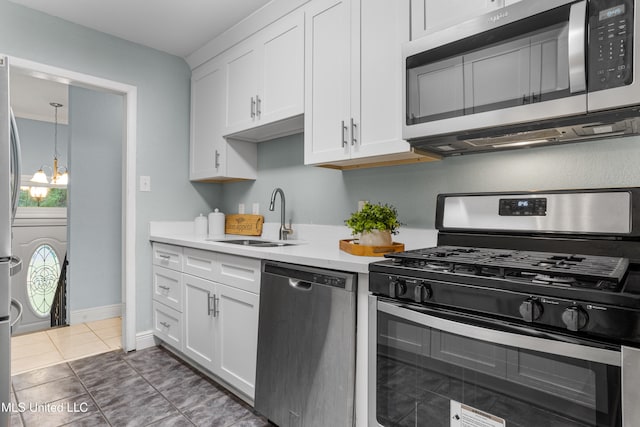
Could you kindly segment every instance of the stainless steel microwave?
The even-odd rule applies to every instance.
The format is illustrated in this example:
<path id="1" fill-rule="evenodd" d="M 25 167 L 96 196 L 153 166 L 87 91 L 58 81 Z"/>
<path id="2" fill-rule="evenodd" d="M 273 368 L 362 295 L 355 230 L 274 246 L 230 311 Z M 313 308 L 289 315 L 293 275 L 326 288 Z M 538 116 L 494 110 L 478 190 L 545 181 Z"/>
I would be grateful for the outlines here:
<path id="1" fill-rule="evenodd" d="M 640 13 L 635 0 L 523 0 L 513 4 L 446 29 L 434 32 L 404 45 L 404 112 L 403 137 L 414 146 L 444 155 L 559 143 L 639 133 L 640 127 L 640 82 L 636 71 L 640 69 L 636 34 Z"/>

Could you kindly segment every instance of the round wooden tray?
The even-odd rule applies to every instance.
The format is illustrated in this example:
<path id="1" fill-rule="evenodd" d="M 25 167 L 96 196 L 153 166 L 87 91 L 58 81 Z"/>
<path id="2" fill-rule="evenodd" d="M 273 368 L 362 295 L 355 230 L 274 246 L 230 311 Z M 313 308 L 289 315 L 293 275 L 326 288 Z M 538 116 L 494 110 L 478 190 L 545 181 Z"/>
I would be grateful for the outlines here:
<path id="1" fill-rule="evenodd" d="M 391 246 L 368 246 L 356 244 L 356 239 L 344 239 L 339 241 L 339 246 L 341 250 L 356 256 L 382 256 L 387 253 L 397 252 L 401 252 L 405 250 L 404 244 L 402 243 L 393 242 Z"/>

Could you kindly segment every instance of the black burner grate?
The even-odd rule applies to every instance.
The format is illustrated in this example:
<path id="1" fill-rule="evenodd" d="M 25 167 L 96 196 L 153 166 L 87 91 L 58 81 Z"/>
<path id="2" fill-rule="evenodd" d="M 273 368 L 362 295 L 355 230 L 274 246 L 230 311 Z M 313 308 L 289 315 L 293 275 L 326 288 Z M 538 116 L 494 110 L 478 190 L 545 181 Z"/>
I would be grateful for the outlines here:
<path id="1" fill-rule="evenodd" d="M 597 288 L 605 290 L 616 290 L 622 282 L 629 267 L 629 260 L 624 258 L 541 252 L 449 246 L 434 247 L 390 254 L 396 265 L 415 269 L 446 272 L 456 274 L 503 278 L 537 284 L 555 285 L 565 287 L 576 287 Z"/>

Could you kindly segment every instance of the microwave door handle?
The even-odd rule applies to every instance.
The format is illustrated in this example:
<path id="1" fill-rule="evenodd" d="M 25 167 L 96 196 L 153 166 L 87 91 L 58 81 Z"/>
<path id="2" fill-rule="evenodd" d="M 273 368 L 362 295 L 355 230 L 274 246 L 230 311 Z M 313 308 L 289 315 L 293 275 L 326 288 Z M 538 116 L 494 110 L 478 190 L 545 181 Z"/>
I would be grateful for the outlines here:
<path id="1" fill-rule="evenodd" d="M 586 76 L 585 57 L 586 35 L 586 15 L 587 1 L 582 1 L 572 5 L 570 9 L 568 36 L 568 52 L 569 80 L 570 92 L 574 93 L 586 91 Z"/>

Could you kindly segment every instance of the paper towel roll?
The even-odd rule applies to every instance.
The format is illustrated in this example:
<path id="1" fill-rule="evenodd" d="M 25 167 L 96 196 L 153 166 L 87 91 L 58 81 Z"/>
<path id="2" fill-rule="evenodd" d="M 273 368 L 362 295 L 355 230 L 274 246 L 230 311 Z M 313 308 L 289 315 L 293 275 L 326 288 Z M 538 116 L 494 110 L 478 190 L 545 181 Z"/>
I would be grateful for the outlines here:
<path id="1" fill-rule="evenodd" d="M 199 216 L 195 218 L 194 223 L 194 232 L 196 236 L 196 237 L 200 237 L 203 238 L 207 237 L 207 231 L 208 225 L 207 218 L 201 214 Z"/>
<path id="2" fill-rule="evenodd" d="M 209 231 L 209 238 L 220 239 L 225 237 L 225 215 L 217 209 L 215 209 L 214 212 L 211 212 L 208 217 Z"/>

